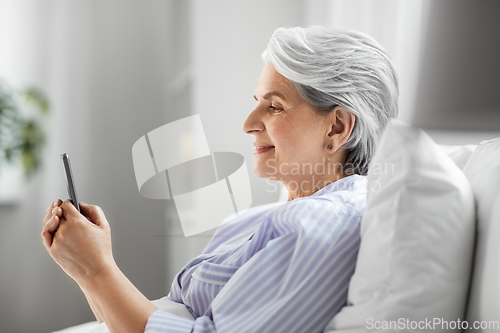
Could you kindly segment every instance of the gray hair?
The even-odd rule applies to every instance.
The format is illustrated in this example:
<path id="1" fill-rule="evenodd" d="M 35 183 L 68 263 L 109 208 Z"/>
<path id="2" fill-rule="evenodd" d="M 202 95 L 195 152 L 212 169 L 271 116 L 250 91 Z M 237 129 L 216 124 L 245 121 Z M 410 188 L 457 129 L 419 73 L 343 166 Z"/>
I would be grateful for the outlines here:
<path id="1" fill-rule="evenodd" d="M 384 49 L 370 36 L 356 31 L 340 30 L 317 26 L 308 28 L 279 28 L 274 32 L 262 57 L 265 62 L 270 62 L 279 73 L 292 82 L 300 95 L 319 112 L 326 113 L 332 111 L 339 104 L 356 116 L 355 125 L 350 137 L 342 147 L 347 152 L 343 165 L 348 174 L 367 174 L 369 163 L 389 118 L 398 116 L 398 83 L 392 61 Z"/>

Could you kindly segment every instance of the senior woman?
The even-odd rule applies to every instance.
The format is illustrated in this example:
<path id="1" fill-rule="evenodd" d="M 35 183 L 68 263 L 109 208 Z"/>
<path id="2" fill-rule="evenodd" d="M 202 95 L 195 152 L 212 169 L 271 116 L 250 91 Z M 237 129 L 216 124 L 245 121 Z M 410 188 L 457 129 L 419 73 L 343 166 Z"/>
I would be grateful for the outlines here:
<path id="1" fill-rule="evenodd" d="M 105 321 L 112 332 L 320 332 L 346 302 L 348 284 L 354 269 L 360 240 L 359 227 L 366 200 L 366 175 L 371 157 L 388 119 L 397 115 L 398 87 L 393 65 L 386 53 L 372 38 L 357 32 L 314 27 L 306 29 L 296 28 L 276 30 L 263 54 L 265 64 L 255 92 L 256 106 L 243 125 L 243 131 L 255 136 L 255 161 L 253 170 L 258 176 L 280 180 L 289 191 L 288 202 L 254 207 L 241 216 L 231 218 L 219 228 L 203 253 L 184 267 L 174 279 L 168 299 L 187 310 L 187 317 L 160 310 L 137 290 L 118 268 L 112 257 L 109 225 L 101 208 L 81 203 L 82 216 L 69 202 L 56 201 L 47 211 L 42 234 L 43 242 L 52 257 L 80 286 L 99 321 Z"/>

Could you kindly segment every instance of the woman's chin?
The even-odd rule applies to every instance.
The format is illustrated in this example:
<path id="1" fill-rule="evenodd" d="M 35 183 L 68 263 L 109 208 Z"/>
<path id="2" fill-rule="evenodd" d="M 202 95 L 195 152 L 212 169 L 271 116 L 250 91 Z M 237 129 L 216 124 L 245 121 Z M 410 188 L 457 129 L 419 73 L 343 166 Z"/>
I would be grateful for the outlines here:
<path id="1" fill-rule="evenodd" d="M 276 173 L 271 172 L 269 172 L 273 170 L 268 170 L 269 168 L 264 169 L 264 168 L 259 167 L 258 165 L 254 165 L 253 171 L 256 176 L 262 178 L 264 178 L 272 180 L 278 180 L 277 177 Z"/>
<path id="2" fill-rule="evenodd" d="M 269 178 L 269 175 L 265 173 L 260 171 L 261 170 L 255 170 L 254 168 L 254 173 L 257 177 L 262 178 Z"/>

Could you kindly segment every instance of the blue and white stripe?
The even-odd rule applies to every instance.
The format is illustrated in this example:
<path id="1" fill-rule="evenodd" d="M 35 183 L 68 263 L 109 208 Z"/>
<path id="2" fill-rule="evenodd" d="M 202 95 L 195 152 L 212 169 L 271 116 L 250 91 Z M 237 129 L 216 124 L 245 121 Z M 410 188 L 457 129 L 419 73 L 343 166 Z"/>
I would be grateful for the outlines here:
<path id="1" fill-rule="evenodd" d="M 362 214 L 366 205 L 366 179 L 362 176 L 354 175 L 342 179 L 327 186 L 308 197 L 296 199 L 290 202 L 273 204 L 252 208 L 240 217 L 233 217 L 219 228 L 202 255 L 191 261 L 175 278 L 169 296 L 173 301 L 184 304 L 196 320 L 191 320 L 157 310 L 149 318 L 145 332 L 321 332 L 328 322 L 346 303 L 348 283 L 354 271 L 360 240 L 359 228 Z"/>

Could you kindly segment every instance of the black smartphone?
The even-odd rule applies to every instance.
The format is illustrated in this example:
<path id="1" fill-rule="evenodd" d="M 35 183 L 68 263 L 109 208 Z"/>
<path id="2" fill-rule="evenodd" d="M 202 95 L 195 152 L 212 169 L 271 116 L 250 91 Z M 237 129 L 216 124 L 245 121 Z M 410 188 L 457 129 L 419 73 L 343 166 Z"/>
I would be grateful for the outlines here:
<path id="1" fill-rule="evenodd" d="M 70 164 L 69 157 L 67 153 L 64 153 L 61 155 L 65 171 L 67 183 L 67 188 L 69 197 L 76 209 L 80 212 L 79 202 L 78 201 L 75 184 Z"/>

